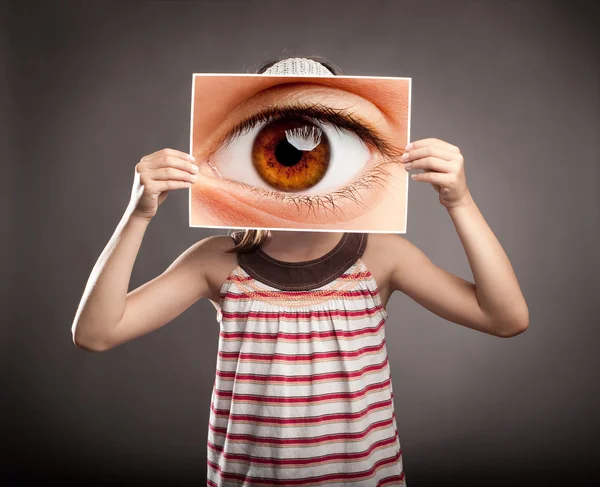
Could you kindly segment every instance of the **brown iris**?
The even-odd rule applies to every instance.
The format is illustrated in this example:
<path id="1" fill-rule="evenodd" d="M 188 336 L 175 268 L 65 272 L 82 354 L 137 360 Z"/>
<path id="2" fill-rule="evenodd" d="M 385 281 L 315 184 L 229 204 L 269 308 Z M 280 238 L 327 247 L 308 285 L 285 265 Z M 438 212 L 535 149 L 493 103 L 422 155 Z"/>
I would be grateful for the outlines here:
<path id="1" fill-rule="evenodd" d="M 305 120 L 293 119 L 284 119 L 271 122 L 261 129 L 254 141 L 252 151 L 253 164 L 264 181 L 275 188 L 282 191 L 297 191 L 312 187 L 322 179 L 328 167 L 330 158 L 330 146 L 326 136 L 319 127 Z M 296 134 L 296 138 L 292 137 L 290 142 L 289 134 Z M 300 142 L 295 143 L 294 138 Z M 304 134 L 305 140 L 301 140 Z"/>

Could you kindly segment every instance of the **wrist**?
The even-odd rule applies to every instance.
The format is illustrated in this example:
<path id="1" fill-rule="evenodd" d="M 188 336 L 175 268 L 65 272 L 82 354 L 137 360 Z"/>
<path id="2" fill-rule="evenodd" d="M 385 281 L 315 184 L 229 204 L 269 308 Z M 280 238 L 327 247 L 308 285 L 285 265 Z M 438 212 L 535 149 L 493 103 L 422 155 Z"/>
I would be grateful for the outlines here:
<path id="1" fill-rule="evenodd" d="M 125 218 L 130 222 L 137 224 L 148 225 L 152 219 L 152 215 L 143 214 L 139 212 L 134 208 L 128 207 L 125 213 Z"/>
<path id="2" fill-rule="evenodd" d="M 152 218 L 135 213 L 132 213 L 129 218 L 129 221 L 135 224 L 138 224 L 143 226 L 147 226 L 151 222 Z"/>
<path id="3" fill-rule="evenodd" d="M 467 189 L 463 197 L 458 200 L 451 205 L 446 206 L 447 211 L 452 215 L 454 213 L 459 213 L 465 210 L 470 208 L 474 205 L 474 201 L 468 189 Z"/>

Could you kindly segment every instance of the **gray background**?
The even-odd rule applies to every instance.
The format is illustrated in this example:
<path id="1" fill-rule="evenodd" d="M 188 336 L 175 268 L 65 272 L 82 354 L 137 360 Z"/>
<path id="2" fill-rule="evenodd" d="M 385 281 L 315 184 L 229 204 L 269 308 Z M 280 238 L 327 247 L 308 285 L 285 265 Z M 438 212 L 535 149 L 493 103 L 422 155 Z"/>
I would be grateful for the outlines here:
<path id="1" fill-rule="evenodd" d="M 475 200 L 512 261 L 530 308 L 530 329 L 512 340 L 492 337 L 446 322 L 399 293 L 390 300 L 387 330 L 400 437 L 409 487 L 436 485 L 587 485 L 597 473 L 598 393 L 598 226 L 599 42 L 595 31 L 600 9 L 582 2 L 456 1 L 222 1 L 184 1 L 110 2 L 4 2 L 1 7 L 2 159 L 4 217 L 1 344 L 3 453 L 1 467 L 6 485 L 23 485 L 30 478 L 70 480 L 82 486 L 111 481 L 116 485 L 203 485 L 205 478 L 207 425 L 219 330 L 212 304 L 202 300 L 161 330 L 103 354 L 83 352 L 71 343 L 71 325 L 89 273 L 118 223 L 129 199 L 135 164 L 143 155 L 167 147 L 188 151 L 192 72 L 251 72 L 268 58 L 290 55 L 323 55 L 351 74 L 413 77 L 412 140 L 435 136 L 460 146 L 464 155 L 469 186 Z M 473 278 L 454 228 L 431 186 L 410 183 L 407 237 L 442 267 L 465 278 Z M 132 275 L 131 290 L 158 275 L 183 251 L 200 238 L 223 232 L 188 228 L 186 191 L 171 194 L 149 227 Z"/>

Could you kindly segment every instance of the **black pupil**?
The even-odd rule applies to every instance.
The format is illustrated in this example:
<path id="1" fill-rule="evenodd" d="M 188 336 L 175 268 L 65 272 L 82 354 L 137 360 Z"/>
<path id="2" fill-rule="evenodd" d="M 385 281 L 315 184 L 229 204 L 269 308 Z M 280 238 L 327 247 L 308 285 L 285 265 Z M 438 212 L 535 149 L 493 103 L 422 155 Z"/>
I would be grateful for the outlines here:
<path id="1" fill-rule="evenodd" d="M 275 151 L 275 155 L 278 162 L 286 167 L 290 167 L 295 165 L 302 159 L 303 151 L 297 149 L 284 138 L 276 147 Z"/>

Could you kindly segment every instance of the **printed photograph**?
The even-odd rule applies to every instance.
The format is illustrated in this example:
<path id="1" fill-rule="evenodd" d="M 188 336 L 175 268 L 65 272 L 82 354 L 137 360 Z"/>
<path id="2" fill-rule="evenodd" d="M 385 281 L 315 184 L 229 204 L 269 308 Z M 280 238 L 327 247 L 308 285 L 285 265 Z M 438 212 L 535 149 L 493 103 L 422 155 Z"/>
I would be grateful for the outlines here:
<path id="1" fill-rule="evenodd" d="M 408 174 L 400 160 L 410 139 L 410 110 L 411 78 L 343 76 L 278 76 L 259 74 L 206 74 L 194 73 L 192 83 L 190 150 L 200 170 L 198 180 L 190 187 L 189 222 L 191 227 L 252 229 L 406 233 L 407 219 Z"/>

